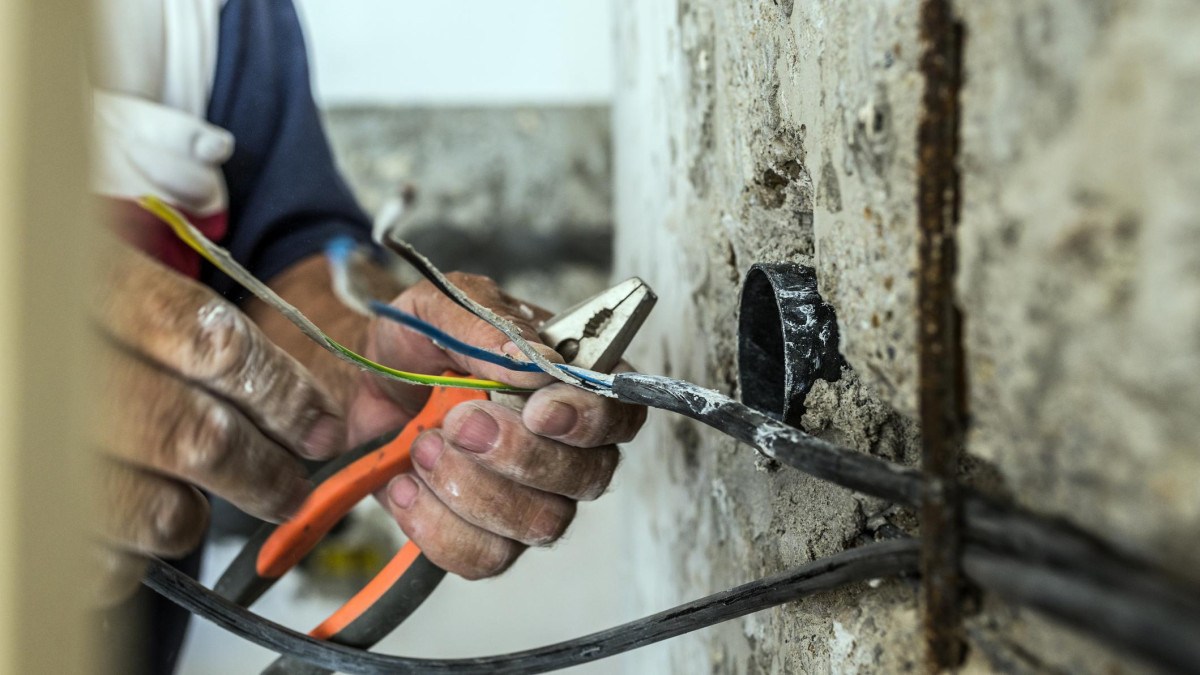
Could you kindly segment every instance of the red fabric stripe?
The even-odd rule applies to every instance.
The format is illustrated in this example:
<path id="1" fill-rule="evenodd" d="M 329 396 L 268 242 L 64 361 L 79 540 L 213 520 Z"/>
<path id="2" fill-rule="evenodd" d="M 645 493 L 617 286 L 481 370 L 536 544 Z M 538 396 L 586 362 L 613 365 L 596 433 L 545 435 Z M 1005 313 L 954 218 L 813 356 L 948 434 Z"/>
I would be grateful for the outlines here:
<path id="1" fill-rule="evenodd" d="M 191 278 L 199 278 L 202 257 L 175 235 L 167 225 L 131 200 L 106 198 L 105 202 L 110 208 L 110 219 L 118 235 L 160 262 Z M 179 209 L 209 240 L 220 243 L 228 232 L 228 219 L 226 210 L 203 216 L 197 216 L 185 210 Z"/>

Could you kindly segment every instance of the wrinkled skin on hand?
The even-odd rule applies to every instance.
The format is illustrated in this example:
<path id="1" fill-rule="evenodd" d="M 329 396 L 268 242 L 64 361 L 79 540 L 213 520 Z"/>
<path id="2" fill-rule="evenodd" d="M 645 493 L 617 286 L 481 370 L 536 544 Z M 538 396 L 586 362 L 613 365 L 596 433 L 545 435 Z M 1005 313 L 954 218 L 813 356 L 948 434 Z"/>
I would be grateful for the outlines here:
<path id="1" fill-rule="evenodd" d="M 103 600 L 115 600 L 132 593 L 145 562 L 138 555 L 181 556 L 197 547 L 207 528 L 208 504 L 198 487 L 220 495 L 251 515 L 278 523 L 297 508 L 312 487 L 298 458 L 327 459 L 344 450 L 345 427 L 340 408 L 301 363 L 271 342 L 245 314 L 206 288 L 132 251 L 123 251 L 111 270 L 97 316 L 105 341 L 103 371 L 106 379 L 97 440 L 102 451 L 99 467 L 103 513 L 101 535 L 113 548 L 106 553 Z"/>
<path id="2" fill-rule="evenodd" d="M 263 303 L 248 302 L 244 313 L 203 287 L 131 251 L 118 259 L 100 305 L 99 324 L 107 339 L 107 385 L 100 439 L 105 551 L 106 600 L 123 598 L 137 586 L 146 555 L 179 556 L 197 547 L 206 529 L 208 506 L 198 487 L 221 496 L 248 513 L 275 522 L 290 516 L 311 488 L 298 458 L 327 459 L 351 446 L 403 425 L 419 411 L 431 389 L 385 380 L 353 368 L 317 348 Z M 563 534 L 574 515 L 577 501 L 597 498 L 606 488 L 620 458 L 615 444 L 631 439 L 645 419 L 645 410 L 591 395 L 537 373 L 517 373 L 443 351 L 422 336 L 391 323 L 355 317 L 332 296 L 325 262 L 317 256 L 298 263 L 270 282 L 272 287 L 335 337 L 380 362 L 402 370 L 437 374 L 449 369 L 537 390 L 520 412 L 490 400 L 462 404 L 450 412 L 443 429 L 426 432 L 413 445 L 414 471 L 394 479 L 378 496 L 407 535 L 435 562 L 449 571 L 473 579 L 496 575 L 509 567 L 526 547 L 549 545 Z M 518 355 L 504 336 L 423 283 L 402 292 L 393 303 L 468 343 Z M 528 339 L 537 342 L 535 327 L 548 313 L 520 305 L 484 277 L 454 274 L 451 279 L 477 300 L 514 321 Z M 543 353 L 556 362 L 562 358 L 543 345 Z"/>
<path id="3" fill-rule="evenodd" d="M 395 478 L 380 497 L 409 538 L 437 565 L 471 580 L 493 576 L 507 569 L 528 546 L 547 546 L 561 537 L 575 515 L 576 501 L 596 499 L 606 489 L 620 459 L 616 444 L 630 440 L 645 420 L 645 409 L 589 394 L 541 373 L 520 373 L 444 351 L 425 338 L 390 322 L 374 322 L 366 347 L 366 356 L 401 370 L 438 373 L 448 369 L 535 389 L 520 412 L 498 402 L 480 401 L 460 404 L 447 415 L 443 428 L 425 432 L 413 444 L 414 471 Z M 429 395 L 429 389 L 363 375 L 349 410 L 350 439 L 355 444 L 409 421 Z M 392 304 L 471 344 L 521 358 L 505 335 L 465 311 L 424 281 L 401 294 Z M 475 300 L 513 321 L 544 355 L 558 363 L 562 357 L 539 341 L 536 329 L 550 314 L 514 301 L 486 277 L 454 273 L 450 279 Z"/>

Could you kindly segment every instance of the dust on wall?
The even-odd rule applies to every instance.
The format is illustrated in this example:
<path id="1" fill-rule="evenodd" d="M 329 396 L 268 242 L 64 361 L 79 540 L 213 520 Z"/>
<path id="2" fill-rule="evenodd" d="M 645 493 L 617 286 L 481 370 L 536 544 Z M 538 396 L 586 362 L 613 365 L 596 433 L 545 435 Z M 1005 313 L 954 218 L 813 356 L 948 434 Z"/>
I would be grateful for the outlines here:
<path id="1" fill-rule="evenodd" d="M 971 418 L 968 446 L 976 480 L 1032 509 L 1062 516 L 1194 579 L 1200 552 L 1200 415 L 1200 163 L 1193 157 L 1200 139 L 1200 6 L 1186 0 L 1151 1 L 1024 0 L 1007 3 L 959 2 L 967 34 L 960 167 L 963 177 L 959 294 L 964 316 Z M 662 298 L 634 354 L 639 367 L 735 392 L 735 314 L 739 281 L 753 262 L 787 260 L 815 266 L 821 293 L 837 309 L 847 370 L 838 382 L 817 384 L 804 423 L 808 431 L 894 461 L 914 463 L 920 438 L 916 423 L 916 131 L 922 87 L 917 0 L 825 2 L 814 0 L 619 0 L 617 13 L 618 77 L 614 115 L 617 273 L 643 275 Z M 910 514 L 788 471 L 769 471 L 744 448 L 687 421 L 654 414 L 646 433 L 627 449 L 620 489 L 628 493 L 641 610 L 651 611 L 828 554 L 872 537 L 884 519 L 912 527 Z M 910 582 L 889 581 L 762 613 L 644 651 L 644 665 L 659 672 L 896 672 L 922 669 L 916 594 Z M 968 618 L 969 670 L 1137 671 L 1140 665 L 1026 612 L 985 596 Z"/>

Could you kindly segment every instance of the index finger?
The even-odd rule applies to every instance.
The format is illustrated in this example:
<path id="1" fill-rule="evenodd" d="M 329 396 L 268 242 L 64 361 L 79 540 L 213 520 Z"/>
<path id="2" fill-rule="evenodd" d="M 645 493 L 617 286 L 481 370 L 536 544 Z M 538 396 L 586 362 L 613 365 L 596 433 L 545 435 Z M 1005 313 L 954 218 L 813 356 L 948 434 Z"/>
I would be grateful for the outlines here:
<path id="1" fill-rule="evenodd" d="M 316 459 L 329 458 L 345 448 L 345 427 L 337 406 L 297 360 L 272 343 L 240 310 L 201 285 L 166 268 L 137 253 L 126 252 L 109 277 L 107 292 L 100 304 L 100 323 L 114 339 L 146 358 L 234 404 L 256 426 L 296 454 Z"/>

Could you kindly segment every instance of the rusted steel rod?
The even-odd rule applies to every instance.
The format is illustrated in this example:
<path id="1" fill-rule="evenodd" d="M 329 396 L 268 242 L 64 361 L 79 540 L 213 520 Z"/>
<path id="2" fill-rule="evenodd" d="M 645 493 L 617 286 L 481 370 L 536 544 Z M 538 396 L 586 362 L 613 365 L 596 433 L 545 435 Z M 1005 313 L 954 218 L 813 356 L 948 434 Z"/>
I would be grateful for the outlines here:
<path id="1" fill-rule="evenodd" d="M 959 601 L 962 516 L 956 476 L 963 442 L 966 412 L 960 314 L 955 303 L 954 286 L 960 179 L 957 164 L 960 113 L 959 94 L 962 81 L 963 27 L 954 17 L 951 0 L 924 0 L 920 12 L 920 36 L 924 50 L 919 64 L 926 81 L 917 131 L 918 306 L 917 333 L 919 367 L 919 408 L 922 431 L 921 467 L 926 487 L 919 510 L 921 526 L 922 613 L 931 670 L 938 671 L 958 665 L 964 656 Z"/>

